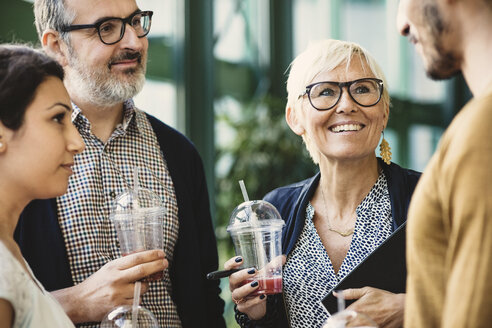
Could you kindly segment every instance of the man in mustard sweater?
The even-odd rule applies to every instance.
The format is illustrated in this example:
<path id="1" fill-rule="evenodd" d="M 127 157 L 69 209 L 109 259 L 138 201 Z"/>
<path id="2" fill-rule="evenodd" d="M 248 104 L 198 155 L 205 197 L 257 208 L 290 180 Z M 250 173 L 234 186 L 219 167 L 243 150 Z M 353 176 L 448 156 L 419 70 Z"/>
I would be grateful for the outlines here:
<path id="1" fill-rule="evenodd" d="M 461 71 L 474 96 L 455 118 L 443 136 L 438 149 L 429 163 L 414 193 L 408 216 L 407 256 L 408 270 L 405 327 L 492 327 L 492 126 L 492 18 L 492 0 L 401 0 L 397 28 L 414 43 L 424 62 L 428 75 L 435 79 L 446 79 Z"/>

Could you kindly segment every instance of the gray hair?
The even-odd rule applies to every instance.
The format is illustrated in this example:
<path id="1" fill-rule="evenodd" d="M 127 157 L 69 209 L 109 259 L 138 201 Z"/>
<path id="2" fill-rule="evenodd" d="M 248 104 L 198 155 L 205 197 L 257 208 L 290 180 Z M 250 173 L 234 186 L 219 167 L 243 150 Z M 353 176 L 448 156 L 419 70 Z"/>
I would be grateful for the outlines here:
<path id="1" fill-rule="evenodd" d="M 76 13 L 66 7 L 65 0 L 35 0 L 34 5 L 34 9 L 35 23 L 39 39 L 41 40 L 44 32 L 48 29 L 52 29 L 59 32 L 61 38 L 65 43 L 70 44 L 69 33 L 61 32 L 62 26 L 71 24 L 75 20 Z"/>
<path id="2" fill-rule="evenodd" d="M 287 82 L 287 107 L 290 107 L 295 112 L 300 110 L 300 105 L 299 96 L 304 92 L 306 88 L 319 73 L 333 70 L 344 63 L 348 72 L 352 60 L 360 60 L 363 69 L 367 70 L 377 78 L 383 80 L 384 89 L 383 87 L 382 101 L 386 109 L 390 107 L 390 99 L 385 76 L 381 68 L 369 52 L 361 46 L 355 43 L 351 42 L 331 39 L 327 39 L 310 44 L 307 49 L 296 57 L 290 65 L 290 70 Z M 315 164 L 319 164 L 319 151 L 306 134 L 302 134 L 302 138 Z"/>

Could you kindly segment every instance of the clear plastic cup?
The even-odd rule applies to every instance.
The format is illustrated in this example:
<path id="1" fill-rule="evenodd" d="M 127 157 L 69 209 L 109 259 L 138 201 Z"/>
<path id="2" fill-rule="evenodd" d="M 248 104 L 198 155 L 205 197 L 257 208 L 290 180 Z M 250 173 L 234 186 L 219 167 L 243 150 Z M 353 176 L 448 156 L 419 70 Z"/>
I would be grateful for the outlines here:
<path id="1" fill-rule="evenodd" d="M 270 294 L 282 293 L 282 269 L 283 261 L 281 240 L 282 230 L 284 222 L 276 208 L 271 204 L 262 200 L 255 200 L 242 203 L 232 212 L 227 230 L 231 235 L 235 249 L 235 253 L 243 258 L 243 268 L 247 268 L 254 267 L 257 271 L 256 276 L 244 282 L 249 283 L 253 281 L 258 281 L 260 287 L 251 295 Z"/>
<path id="2" fill-rule="evenodd" d="M 122 255 L 124 256 L 141 251 L 159 249 L 163 250 L 164 245 L 163 236 L 163 226 L 165 209 L 159 196 L 150 190 L 143 188 L 138 188 L 126 191 L 116 197 L 110 217 L 115 226 Z M 163 276 L 163 272 L 158 272 L 144 279 L 144 281 L 162 280 Z"/>
<path id="3" fill-rule="evenodd" d="M 150 311 L 143 307 L 139 306 L 137 311 L 133 311 L 132 306 L 126 305 L 128 306 L 121 306 L 114 309 L 109 312 L 102 321 L 100 327 L 103 328 L 159 328 L 159 325 L 154 315 Z M 136 320 L 132 317 L 135 315 L 137 316 Z"/>
<path id="4" fill-rule="evenodd" d="M 334 314 L 325 321 L 322 328 L 349 328 L 347 327 L 356 328 L 378 328 L 378 325 L 369 317 L 361 313 L 350 310 L 344 310 Z"/>

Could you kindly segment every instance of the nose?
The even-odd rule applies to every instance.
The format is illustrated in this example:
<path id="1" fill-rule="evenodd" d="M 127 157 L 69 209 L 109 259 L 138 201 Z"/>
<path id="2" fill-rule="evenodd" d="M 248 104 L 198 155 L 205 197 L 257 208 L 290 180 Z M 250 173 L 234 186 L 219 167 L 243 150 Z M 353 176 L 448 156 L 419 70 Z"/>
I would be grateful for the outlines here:
<path id="1" fill-rule="evenodd" d="M 396 25 L 399 32 L 402 36 L 408 36 L 410 32 L 410 26 L 408 22 L 408 20 L 405 13 L 408 5 L 406 1 L 403 0 L 399 2 L 396 24 Z"/>
<path id="2" fill-rule="evenodd" d="M 73 124 L 69 124 L 67 132 L 67 150 L 72 153 L 75 154 L 81 153 L 85 148 L 85 144 L 83 140 L 78 131 Z"/>
<path id="3" fill-rule="evenodd" d="M 136 51 L 140 51 L 144 48 L 144 44 L 148 41 L 146 37 L 139 38 L 135 30 L 130 24 L 126 24 L 126 26 L 124 34 L 122 40 L 120 41 L 121 47 L 128 49 L 131 49 Z"/>
<path id="4" fill-rule="evenodd" d="M 344 113 L 357 112 L 359 109 L 357 105 L 353 100 L 349 94 L 349 93 L 346 86 L 342 90 L 341 98 L 335 107 L 336 109 L 336 113 Z"/>

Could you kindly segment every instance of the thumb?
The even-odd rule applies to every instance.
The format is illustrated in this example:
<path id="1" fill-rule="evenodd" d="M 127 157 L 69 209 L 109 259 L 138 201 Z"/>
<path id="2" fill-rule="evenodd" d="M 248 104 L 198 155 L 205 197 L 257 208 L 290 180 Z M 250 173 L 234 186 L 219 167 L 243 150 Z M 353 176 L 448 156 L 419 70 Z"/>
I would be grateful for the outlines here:
<path id="1" fill-rule="evenodd" d="M 347 289 L 334 292 L 333 293 L 334 296 L 338 298 L 339 297 L 343 297 L 347 300 L 355 300 L 361 298 L 365 293 L 365 292 L 364 288 L 359 288 L 355 289 Z"/>

